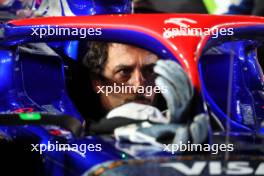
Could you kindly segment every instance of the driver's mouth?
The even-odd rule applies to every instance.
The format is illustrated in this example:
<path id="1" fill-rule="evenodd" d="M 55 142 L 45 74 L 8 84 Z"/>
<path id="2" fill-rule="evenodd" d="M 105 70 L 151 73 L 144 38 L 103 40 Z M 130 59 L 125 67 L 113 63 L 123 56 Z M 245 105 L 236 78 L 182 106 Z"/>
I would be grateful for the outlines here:
<path id="1" fill-rule="evenodd" d="M 133 99 L 128 99 L 124 102 L 127 103 L 133 102 L 136 103 L 145 104 L 150 105 L 151 103 L 152 102 L 148 99 L 144 97 L 137 97 Z"/>

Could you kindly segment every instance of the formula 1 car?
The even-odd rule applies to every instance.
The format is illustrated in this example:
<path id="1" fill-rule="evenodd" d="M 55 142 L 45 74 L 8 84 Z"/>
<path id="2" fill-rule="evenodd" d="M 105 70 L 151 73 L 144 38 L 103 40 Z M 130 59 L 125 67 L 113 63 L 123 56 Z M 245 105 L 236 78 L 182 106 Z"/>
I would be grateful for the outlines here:
<path id="1" fill-rule="evenodd" d="M 38 175 L 134 175 L 248 175 L 264 175 L 264 160 L 263 141 L 264 129 L 263 88 L 264 84 L 263 79 L 261 56 L 263 41 L 264 18 L 240 16 L 221 16 L 181 14 L 153 14 L 151 15 L 112 15 L 65 17 L 52 17 L 18 20 L 8 22 L 2 25 L 0 57 L 0 128 L 1 170 L 5 170 L 10 175 L 15 172 Z M 68 62 L 74 63 L 78 55 L 77 50 L 82 40 L 99 41 L 111 41 L 135 45 L 157 54 L 161 58 L 174 60 L 182 66 L 190 78 L 198 96 L 202 99 L 196 107 L 204 107 L 205 111 L 209 114 L 212 126 L 210 144 L 234 143 L 234 151 L 219 152 L 216 156 L 210 152 L 200 153 L 187 152 L 173 154 L 157 146 L 121 143 L 109 136 L 88 135 L 83 133 L 85 123 L 83 115 L 70 97 L 66 83 L 67 82 Z M 87 144 L 85 150 L 53 151 L 59 144 L 67 144 L 74 148 L 75 145 Z M 24 167 L 22 171 L 17 169 L 19 165 Z M 11 155 L 17 156 L 14 160 Z M 56 52 L 49 50 L 53 48 Z M 85 101 L 94 101 L 90 99 Z"/>

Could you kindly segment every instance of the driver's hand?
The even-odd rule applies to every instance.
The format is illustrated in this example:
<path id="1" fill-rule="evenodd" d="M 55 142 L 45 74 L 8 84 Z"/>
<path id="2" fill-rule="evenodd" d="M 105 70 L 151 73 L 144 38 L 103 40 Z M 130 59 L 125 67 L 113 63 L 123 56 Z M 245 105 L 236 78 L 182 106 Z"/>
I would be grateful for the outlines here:
<path id="1" fill-rule="evenodd" d="M 160 111 L 160 110 L 153 106 L 143 104 L 135 103 L 131 102 L 120 106 L 112 110 L 107 114 L 106 119 L 113 119 L 117 117 L 121 117 L 123 118 L 132 120 L 140 122 L 147 121 L 154 123 L 167 124 L 169 123 L 169 119 L 163 115 Z"/>
<path id="2" fill-rule="evenodd" d="M 189 141 L 196 144 L 203 143 L 206 141 L 208 134 L 209 126 L 208 119 L 207 115 L 202 113 L 196 116 L 193 121 L 190 125 L 177 123 L 164 124 L 152 123 L 148 121 L 132 124 L 116 128 L 114 131 L 115 138 L 119 141 L 128 141 L 133 143 L 144 144 L 150 144 L 158 146 L 163 146 L 162 144 L 172 143 L 173 144 L 187 144 Z"/>
<path id="3" fill-rule="evenodd" d="M 192 86 L 191 82 L 188 76 L 181 66 L 177 63 L 173 61 L 169 60 L 158 60 L 154 68 L 154 72 L 158 75 L 155 81 L 156 85 L 160 87 L 164 87 L 166 91 L 162 92 L 164 98 L 166 99 L 168 111 L 168 118 L 169 116 L 172 123 L 176 123 L 182 121 L 182 115 L 190 103 L 194 94 L 194 90 Z"/>
<path id="4" fill-rule="evenodd" d="M 190 142 L 197 143 L 203 143 L 207 139 L 209 126 L 208 118 L 206 114 L 202 113 L 192 118 L 191 116 L 192 121 L 188 123 L 183 123 L 183 114 L 191 102 L 194 94 L 194 90 L 191 83 L 190 79 L 180 65 L 175 62 L 168 60 L 159 60 L 155 66 L 153 71 L 158 75 L 155 81 L 157 86 L 166 88 L 166 92 L 162 92 L 167 104 L 168 109 L 166 117 L 162 117 L 162 113 L 157 109 L 148 105 L 144 105 L 135 103 L 121 106 L 118 110 L 114 110 L 108 114 L 112 114 L 111 117 L 120 116 L 133 119 L 141 120 L 136 123 L 116 128 L 114 132 L 116 139 L 120 141 L 125 140 L 136 143 L 147 143 L 160 146 L 165 143 L 172 143 L 177 144 Z M 169 123 L 162 123 L 162 119 L 168 120 L 169 117 Z"/>

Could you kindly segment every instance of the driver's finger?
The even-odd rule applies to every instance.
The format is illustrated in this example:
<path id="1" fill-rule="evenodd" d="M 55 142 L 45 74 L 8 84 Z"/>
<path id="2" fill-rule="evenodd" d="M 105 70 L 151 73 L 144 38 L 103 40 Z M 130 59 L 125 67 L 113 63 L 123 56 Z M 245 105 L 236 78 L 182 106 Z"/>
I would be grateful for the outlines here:
<path id="1" fill-rule="evenodd" d="M 175 135 L 175 136 L 172 143 L 175 144 L 179 144 L 177 145 L 183 144 L 187 144 L 189 139 L 189 135 L 188 128 L 185 126 L 181 126 L 183 127 L 176 128 Z"/>
<path id="2" fill-rule="evenodd" d="M 159 63 L 162 65 L 166 66 L 167 69 L 176 75 L 179 74 L 181 75 L 177 76 L 178 77 L 183 80 L 184 83 L 188 84 L 188 86 L 185 86 L 189 88 L 189 91 L 190 95 L 193 95 L 193 87 L 189 78 L 187 74 L 184 70 L 179 64 L 174 61 L 170 60 L 164 60 L 166 61 Z"/>
<path id="3" fill-rule="evenodd" d="M 193 142 L 193 143 L 197 143 L 196 144 L 204 142 L 207 137 L 208 133 L 208 120 L 206 115 L 204 114 L 200 114 L 194 118 L 194 120 L 190 126 L 190 131 Z"/>
<path id="4" fill-rule="evenodd" d="M 154 67 L 154 71 L 159 75 L 163 77 L 165 79 L 174 87 L 173 91 L 174 91 L 180 96 L 176 97 L 179 98 L 184 101 L 188 101 L 189 100 L 191 95 L 189 93 L 189 88 L 186 88 L 189 86 L 183 78 L 180 77 L 184 77 L 184 75 L 179 73 L 179 74 L 175 72 L 178 72 L 178 70 L 169 70 L 167 66 L 166 68 L 166 65 L 163 65 L 164 61 L 162 62 L 158 62 L 156 66 Z"/>
<path id="5" fill-rule="evenodd" d="M 172 122 L 178 122 L 181 120 L 180 117 L 185 108 L 185 106 L 181 99 L 179 97 L 174 90 L 175 89 L 167 80 L 162 78 L 163 77 L 157 77 L 155 81 L 156 85 L 161 87 L 162 86 L 166 86 L 166 91 L 165 91 L 162 93 L 164 97 L 166 100 L 169 111 L 170 111 L 171 119 Z"/>

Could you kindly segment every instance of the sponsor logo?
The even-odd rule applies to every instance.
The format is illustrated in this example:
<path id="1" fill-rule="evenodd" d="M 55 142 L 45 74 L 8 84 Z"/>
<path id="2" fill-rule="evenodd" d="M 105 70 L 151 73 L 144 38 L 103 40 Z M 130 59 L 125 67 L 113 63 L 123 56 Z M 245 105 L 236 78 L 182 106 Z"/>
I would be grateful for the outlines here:
<path id="1" fill-rule="evenodd" d="M 168 163 L 161 164 L 161 167 L 164 167 L 171 168 L 181 174 L 186 175 L 199 175 L 203 174 L 208 175 L 260 175 L 264 175 L 264 162 L 260 162 L 260 163 L 254 166 L 250 165 L 250 161 L 230 161 L 223 163 L 225 162 L 217 161 L 195 161 L 191 166 L 182 162 L 178 162 Z"/>

